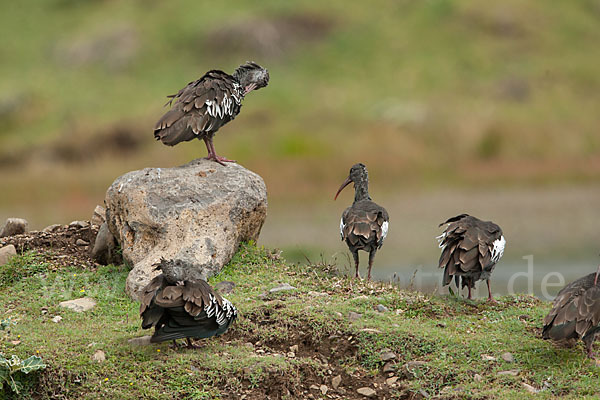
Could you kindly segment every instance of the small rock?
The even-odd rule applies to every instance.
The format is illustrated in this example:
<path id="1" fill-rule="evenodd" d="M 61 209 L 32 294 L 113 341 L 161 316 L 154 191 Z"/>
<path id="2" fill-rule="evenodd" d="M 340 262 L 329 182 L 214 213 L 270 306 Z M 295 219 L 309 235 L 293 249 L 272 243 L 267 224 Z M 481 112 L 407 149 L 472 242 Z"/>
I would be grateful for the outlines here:
<path id="1" fill-rule="evenodd" d="M 60 323 L 58 322 L 62 321 L 63 318 L 59 315 L 54 317 L 53 316 L 52 321 L 55 323 Z"/>
<path id="2" fill-rule="evenodd" d="M 60 224 L 53 224 L 46 227 L 41 231 L 46 232 L 54 232 L 62 228 L 62 225 Z"/>
<path id="3" fill-rule="evenodd" d="M 76 240 L 76 245 L 81 246 L 85 246 L 89 245 L 89 242 L 88 242 L 84 240 L 79 238 L 79 239 Z"/>
<path id="4" fill-rule="evenodd" d="M 519 374 L 519 370 L 507 370 L 505 371 L 500 371 L 496 374 L 499 376 L 516 376 Z"/>
<path id="5" fill-rule="evenodd" d="M 316 297 L 320 297 L 329 296 L 329 294 L 325 292 L 319 292 L 309 291 L 308 294 L 309 296 Z"/>
<path id="6" fill-rule="evenodd" d="M 294 345 L 290 346 L 290 351 L 296 353 L 298 352 L 299 348 L 299 346 L 297 345 Z"/>
<path id="7" fill-rule="evenodd" d="M 351 321 L 355 321 L 361 318 L 362 316 L 362 314 L 351 311 L 348 315 L 348 319 Z"/>
<path id="8" fill-rule="evenodd" d="M 97 351 L 93 354 L 92 359 L 93 360 L 99 363 L 103 362 L 107 359 L 106 358 L 104 351 L 100 350 L 95 350 Z"/>
<path id="9" fill-rule="evenodd" d="M 398 377 L 391 377 L 386 379 L 386 385 L 390 386 L 394 384 L 398 379 Z"/>
<path id="10" fill-rule="evenodd" d="M 131 345 L 135 346 L 139 346 L 150 345 L 151 343 L 151 337 L 153 336 L 148 335 L 129 339 L 128 342 Z"/>
<path id="11" fill-rule="evenodd" d="M 73 222 L 69 223 L 69 227 L 74 228 L 87 228 L 89 225 L 90 224 L 86 221 L 79 221 L 75 220 L 77 221 L 71 221 Z"/>
<path id="12" fill-rule="evenodd" d="M 335 314 L 336 316 L 341 318 L 343 316 L 340 312 L 336 311 Z"/>
<path id="13" fill-rule="evenodd" d="M 411 361 L 405 364 L 406 369 L 407 368 L 410 369 L 418 367 L 424 366 L 428 363 L 424 361 Z"/>
<path id="14" fill-rule="evenodd" d="M 341 375 L 336 375 L 338 376 L 333 377 L 331 383 L 334 390 L 337 390 L 339 386 L 341 383 L 342 379 Z"/>
<path id="15" fill-rule="evenodd" d="M 269 290 L 270 293 L 274 293 L 282 291 L 289 291 L 297 289 L 287 283 L 284 283 Z"/>
<path id="16" fill-rule="evenodd" d="M 287 355 L 287 357 L 291 358 L 295 358 L 295 353 L 293 352 L 288 352 Z"/>
<path id="17" fill-rule="evenodd" d="M 377 312 L 383 313 L 384 312 L 389 312 L 389 309 L 385 306 L 381 304 L 378 304 L 375 308 Z"/>
<path id="18" fill-rule="evenodd" d="M 476 382 L 481 382 L 483 379 L 483 377 L 479 374 L 475 374 L 473 378 Z"/>
<path id="19" fill-rule="evenodd" d="M 13 340 L 9 342 L 13 345 L 17 345 L 21 343 L 21 340 Z"/>
<path id="20" fill-rule="evenodd" d="M 0 249 L 0 266 L 7 264 L 10 260 L 13 257 L 17 255 L 16 249 L 14 245 L 10 244 L 1 248 Z"/>
<path id="21" fill-rule="evenodd" d="M 99 226 L 106 221 L 105 214 L 105 210 L 102 206 L 98 205 L 97 205 L 94 210 L 93 214 L 91 218 L 90 223 L 95 226 Z"/>
<path id="22" fill-rule="evenodd" d="M 482 360 L 487 361 L 494 361 L 498 360 L 496 358 L 486 354 L 482 354 L 481 356 Z"/>
<path id="23" fill-rule="evenodd" d="M 245 344 L 244 342 L 244 346 L 251 349 L 254 349 L 254 344 L 250 342 L 246 342 Z"/>
<path id="24" fill-rule="evenodd" d="M 322 395 L 326 395 L 328 390 L 328 387 L 326 385 L 322 385 L 320 386 L 320 390 L 322 394 Z"/>
<path id="25" fill-rule="evenodd" d="M 28 221 L 24 219 L 18 218 L 8 218 L 0 231 L 0 237 L 11 236 L 21 234 L 27 232 L 28 226 Z"/>
<path id="26" fill-rule="evenodd" d="M 357 388 L 357 393 L 358 393 L 366 397 L 374 397 L 376 396 L 376 392 L 374 389 L 367 387 L 362 387 L 358 389 Z"/>
<path id="27" fill-rule="evenodd" d="M 58 306 L 70 309 L 76 312 L 82 312 L 87 311 L 93 308 L 96 304 L 95 300 L 89 297 L 85 297 L 78 299 L 60 302 Z"/>
<path id="28" fill-rule="evenodd" d="M 310 389 L 313 390 L 320 390 L 320 387 L 314 384 L 310 386 Z"/>
<path id="29" fill-rule="evenodd" d="M 504 361 L 511 363 L 514 362 L 514 357 L 510 352 L 506 352 L 502 354 L 501 357 Z"/>
<path id="30" fill-rule="evenodd" d="M 522 382 L 522 386 L 530 393 L 534 394 L 539 392 L 540 390 L 524 382 Z"/>
<path id="31" fill-rule="evenodd" d="M 103 223 L 99 228 L 91 254 L 92 258 L 97 262 L 103 265 L 114 264 L 116 265 L 122 263 L 122 255 L 116 250 L 118 249 L 116 240 L 109 230 L 107 223 Z"/>
<path id="32" fill-rule="evenodd" d="M 219 291 L 220 293 L 224 294 L 228 294 L 232 292 L 236 285 L 234 282 L 230 281 L 224 281 L 220 282 L 215 285 L 215 289 Z"/>
<path id="33" fill-rule="evenodd" d="M 396 358 L 396 354 L 390 351 L 383 351 L 380 355 L 382 361 L 384 361 L 384 362 L 392 360 Z"/>
<path id="34" fill-rule="evenodd" d="M 390 361 L 385 363 L 381 371 L 385 373 L 392 372 L 395 370 L 395 366 L 394 362 Z"/>

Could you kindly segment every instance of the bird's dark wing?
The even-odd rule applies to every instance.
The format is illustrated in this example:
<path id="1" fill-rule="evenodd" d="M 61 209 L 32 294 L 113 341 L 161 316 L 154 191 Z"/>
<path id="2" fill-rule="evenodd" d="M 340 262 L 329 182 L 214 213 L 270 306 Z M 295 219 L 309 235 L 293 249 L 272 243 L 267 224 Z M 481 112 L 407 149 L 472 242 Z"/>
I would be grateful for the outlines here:
<path id="1" fill-rule="evenodd" d="M 342 240 L 347 240 L 351 246 L 364 245 L 373 242 L 380 248 L 387 234 L 389 223 L 389 217 L 387 211 L 383 208 L 371 201 L 361 201 L 346 209 L 342 215 L 340 229 Z"/>
<path id="2" fill-rule="evenodd" d="M 600 287 L 592 285 L 596 274 L 590 274 L 573 282 L 563 288 L 558 294 L 553 303 L 553 307 L 544 320 L 544 325 L 542 335 L 545 339 L 559 340 L 572 338 L 583 337 L 591 328 L 596 327 L 600 324 Z"/>
<path id="3" fill-rule="evenodd" d="M 498 260 L 501 256 L 504 248 L 504 240 L 501 229 L 497 225 L 490 222 L 484 222 L 466 214 L 462 214 L 445 221 L 449 224 L 439 237 L 439 245 L 442 250 L 439 261 L 439 267 L 444 269 L 443 285 L 449 284 L 453 275 L 479 274 L 485 269 L 490 269 Z"/>
<path id="4" fill-rule="evenodd" d="M 163 308 L 155 304 L 154 299 L 164 288 L 167 284 L 162 274 L 154 278 L 143 290 L 140 308 L 140 315 L 142 318 L 142 328 L 147 329 L 157 324 L 164 312 Z"/>
<path id="5" fill-rule="evenodd" d="M 170 104 L 174 101 L 173 107 L 165 113 L 155 126 L 154 134 L 155 138 L 168 145 L 174 145 L 182 141 L 189 141 L 205 133 L 214 133 L 223 125 L 235 117 L 239 112 L 241 104 L 242 94 L 239 85 L 231 76 L 221 71 L 210 71 L 201 78 L 190 83 L 176 94 L 171 96 Z"/>

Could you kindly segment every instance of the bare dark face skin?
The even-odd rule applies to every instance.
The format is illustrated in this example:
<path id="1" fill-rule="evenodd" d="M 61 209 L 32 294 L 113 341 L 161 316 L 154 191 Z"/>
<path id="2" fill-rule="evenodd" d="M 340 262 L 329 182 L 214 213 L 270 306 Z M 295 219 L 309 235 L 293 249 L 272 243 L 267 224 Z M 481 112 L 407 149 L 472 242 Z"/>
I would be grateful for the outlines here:
<path id="1" fill-rule="evenodd" d="M 268 71 L 257 64 L 253 62 L 247 62 L 236 69 L 233 75 L 240 83 L 244 90 L 244 96 L 251 91 L 260 89 L 267 86 L 269 81 L 269 75 Z"/>
<path id="2" fill-rule="evenodd" d="M 358 163 L 351 167 L 348 178 L 344 181 L 338 190 L 333 200 L 336 200 L 339 194 L 346 186 L 352 182 L 354 182 L 355 185 L 360 182 L 366 182 L 368 179 L 368 175 L 365 164 Z"/>

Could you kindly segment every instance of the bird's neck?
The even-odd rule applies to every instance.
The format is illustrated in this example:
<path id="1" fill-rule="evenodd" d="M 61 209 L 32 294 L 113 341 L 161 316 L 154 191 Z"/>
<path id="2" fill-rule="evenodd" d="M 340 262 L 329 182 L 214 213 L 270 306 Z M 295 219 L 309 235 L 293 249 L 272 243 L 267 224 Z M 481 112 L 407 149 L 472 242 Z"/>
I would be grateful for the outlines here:
<path id="1" fill-rule="evenodd" d="M 368 182 L 366 181 L 360 181 L 355 183 L 355 197 L 354 202 L 356 202 L 364 200 L 371 200 L 371 199 L 368 192 Z"/>

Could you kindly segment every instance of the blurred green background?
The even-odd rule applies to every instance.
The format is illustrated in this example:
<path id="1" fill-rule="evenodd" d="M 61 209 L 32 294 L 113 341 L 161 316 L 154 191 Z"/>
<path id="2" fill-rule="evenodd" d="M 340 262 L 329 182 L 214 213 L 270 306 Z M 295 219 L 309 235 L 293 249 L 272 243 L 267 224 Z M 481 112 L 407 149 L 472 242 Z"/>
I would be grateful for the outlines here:
<path id="1" fill-rule="evenodd" d="M 269 191 L 270 212 L 261 239 L 263 244 L 283 248 L 289 259 L 320 258 L 347 264 L 345 247 L 338 238 L 339 215 L 352 200 L 351 187 L 334 204 L 332 197 L 353 163 L 361 161 L 369 167 L 372 197 L 391 212 L 390 234 L 373 271 L 383 280 L 395 272 L 408 275 L 418 267 L 435 273 L 437 223 L 463 211 L 501 224 L 506 234 L 505 272 L 527 268 L 522 256 L 533 254 L 545 270 L 590 271 L 597 265 L 600 186 L 600 73 L 600 0 L 546 2 L 507 0 L 499 2 L 432 0 L 394 0 L 371 2 L 326 1 L 231 1 L 222 3 L 190 1 L 25 0 L 3 4 L 0 21 L 0 219 L 16 215 L 28 219 L 35 230 L 54 223 L 88 218 L 115 177 L 136 168 L 177 166 L 207 153 L 202 142 L 189 142 L 170 148 L 154 141 L 152 131 L 167 96 L 212 68 L 230 71 L 248 59 L 267 67 L 272 80 L 267 88 L 248 95 L 239 118 L 219 131 L 214 142 L 219 154 L 232 158 L 264 177 Z"/>

